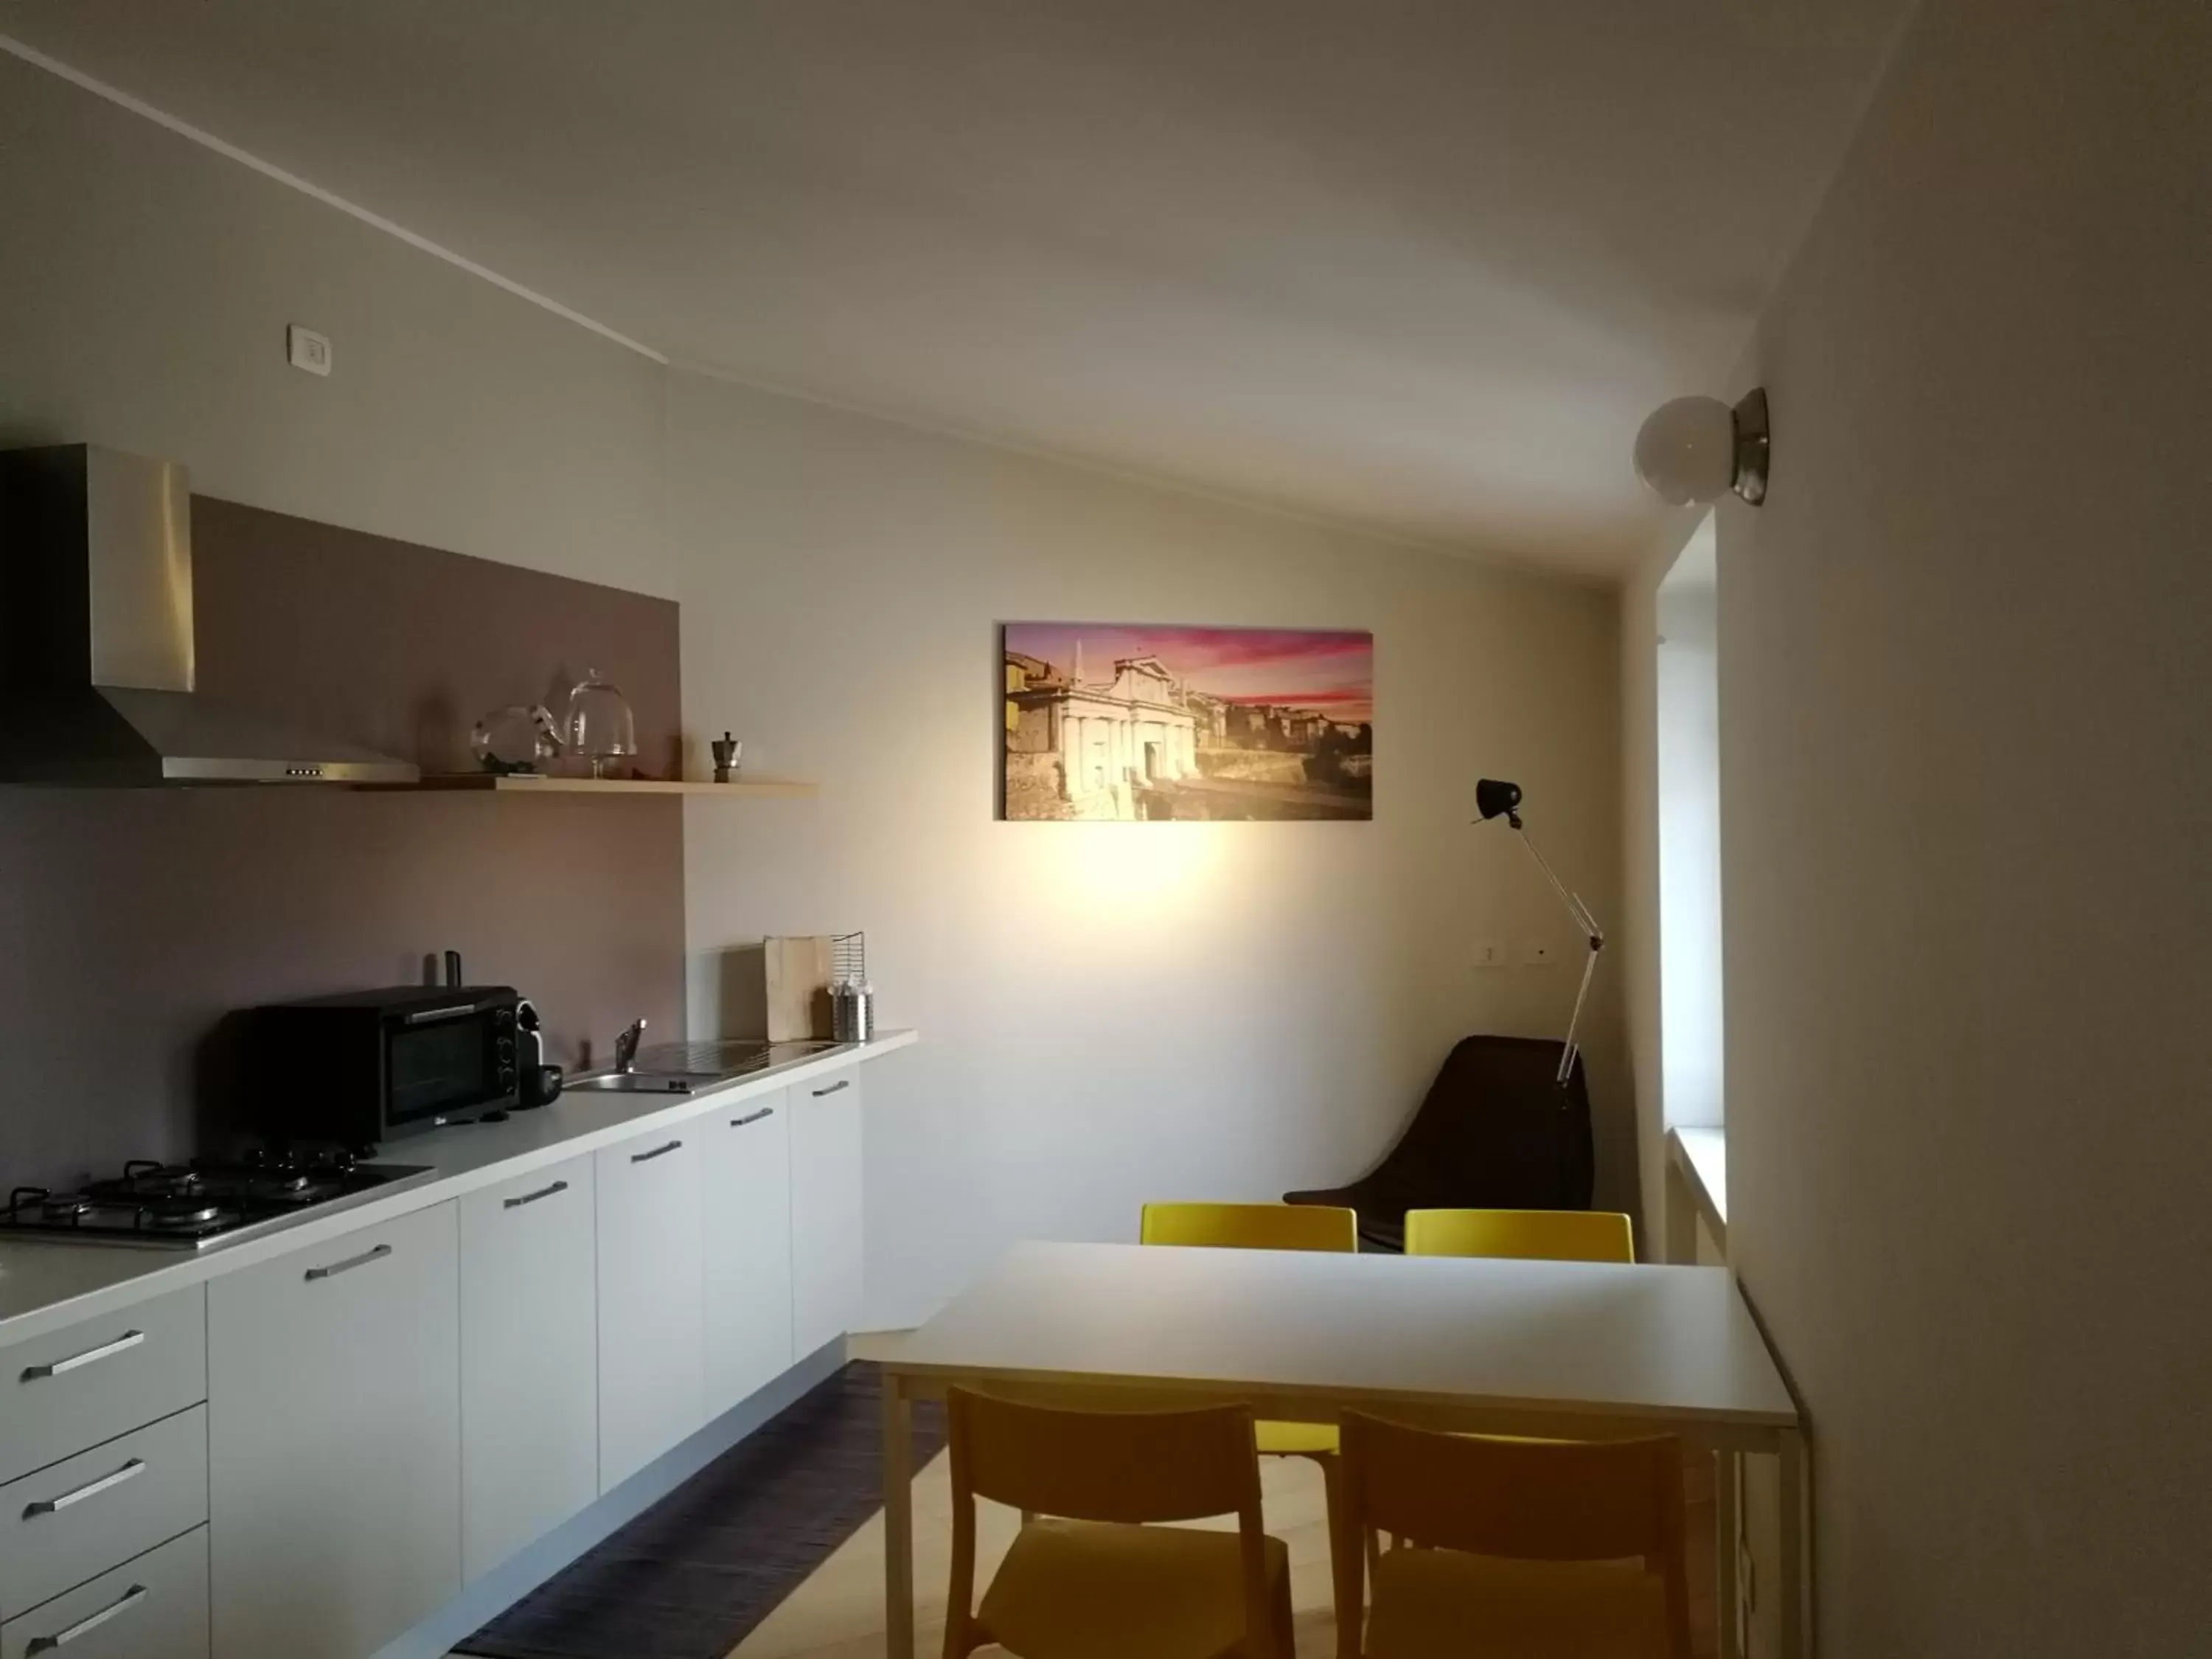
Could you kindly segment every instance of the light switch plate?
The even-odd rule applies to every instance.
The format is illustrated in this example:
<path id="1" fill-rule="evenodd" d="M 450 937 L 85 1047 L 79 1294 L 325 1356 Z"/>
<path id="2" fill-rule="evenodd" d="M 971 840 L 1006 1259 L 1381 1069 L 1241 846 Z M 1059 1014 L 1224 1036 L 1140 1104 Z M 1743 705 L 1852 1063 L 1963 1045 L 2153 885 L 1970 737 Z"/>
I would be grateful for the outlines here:
<path id="1" fill-rule="evenodd" d="M 288 358 L 292 366 L 319 376 L 327 377 L 332 371 L 331 343 L 327 337 L 298 325 L 289 325 L 287 331 Z"/>

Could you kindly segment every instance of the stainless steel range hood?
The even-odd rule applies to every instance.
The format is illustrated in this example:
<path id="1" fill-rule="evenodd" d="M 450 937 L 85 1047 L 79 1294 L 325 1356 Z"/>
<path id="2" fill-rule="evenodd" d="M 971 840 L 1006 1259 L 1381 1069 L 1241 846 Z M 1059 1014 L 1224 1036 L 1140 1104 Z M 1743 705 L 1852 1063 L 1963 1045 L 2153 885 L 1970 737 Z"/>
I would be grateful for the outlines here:
<path id="1" fill-rule="evenodd" d="M 182 466 L 89 445 L 0 452 L 0 781 L 79 785 L 147 785 L 258 782 L 412 782 L 420 775 L 415 765 L 354 745 L 323 739 L 196 696 L 188 474 Z"/>

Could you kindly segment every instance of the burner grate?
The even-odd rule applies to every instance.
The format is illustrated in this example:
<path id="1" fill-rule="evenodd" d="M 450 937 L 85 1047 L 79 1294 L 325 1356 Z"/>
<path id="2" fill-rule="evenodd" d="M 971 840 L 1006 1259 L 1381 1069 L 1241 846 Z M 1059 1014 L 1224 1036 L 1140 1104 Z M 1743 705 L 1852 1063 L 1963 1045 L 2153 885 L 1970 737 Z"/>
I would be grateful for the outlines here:
<path id="1" fill-rule="evenodd" d="M 89 1182 L 73 1192 L 28 1186 L 14 1188 L 0 1212 L 0 1236 L 82 1243 L 133 1243 L 192 1249 L 264 1224 L 274 1224 L 316 1207 L 362 1197 L 395 1180 L 422 1172 L 417 1166 L 357 1165 L 347 1153 L 288 1152 L 251 1155 L 236 1164 L 202 1163 L 178 1165 L 148 1160 L 131 1160 L 120 1176 Z"/>

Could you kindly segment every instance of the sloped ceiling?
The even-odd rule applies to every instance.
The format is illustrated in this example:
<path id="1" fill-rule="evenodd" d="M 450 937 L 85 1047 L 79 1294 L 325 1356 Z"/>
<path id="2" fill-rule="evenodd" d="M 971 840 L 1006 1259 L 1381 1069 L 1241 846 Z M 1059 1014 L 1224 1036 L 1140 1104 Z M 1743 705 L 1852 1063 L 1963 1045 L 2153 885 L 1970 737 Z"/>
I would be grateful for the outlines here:
<path id="1" fill-rule="evenodd" d="M 1844 145 L 1909 0 L 1781 4 L 1741 0 L 0 0 L 0 31 L 694 367 L 1442 545 L 1601 574 L 1622 569 L 1656 527 L 1626 461 L 1635 427 L 1657 401 L 1719 386 Z"/>

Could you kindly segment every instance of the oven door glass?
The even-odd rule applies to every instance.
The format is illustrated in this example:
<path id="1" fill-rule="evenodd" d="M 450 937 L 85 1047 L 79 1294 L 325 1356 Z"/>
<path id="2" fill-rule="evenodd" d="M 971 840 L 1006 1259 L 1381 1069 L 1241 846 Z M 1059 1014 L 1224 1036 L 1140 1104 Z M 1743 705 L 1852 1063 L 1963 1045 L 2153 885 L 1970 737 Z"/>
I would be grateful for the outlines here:
<path id="1" fill-rule="evenodd" d="M 489 1011 L 471 1011 L 437 1022 L 391 1028 L 387 1036 L 388 1127 L 415 1122 L 480 1103 L 497 1095 Z"/>

